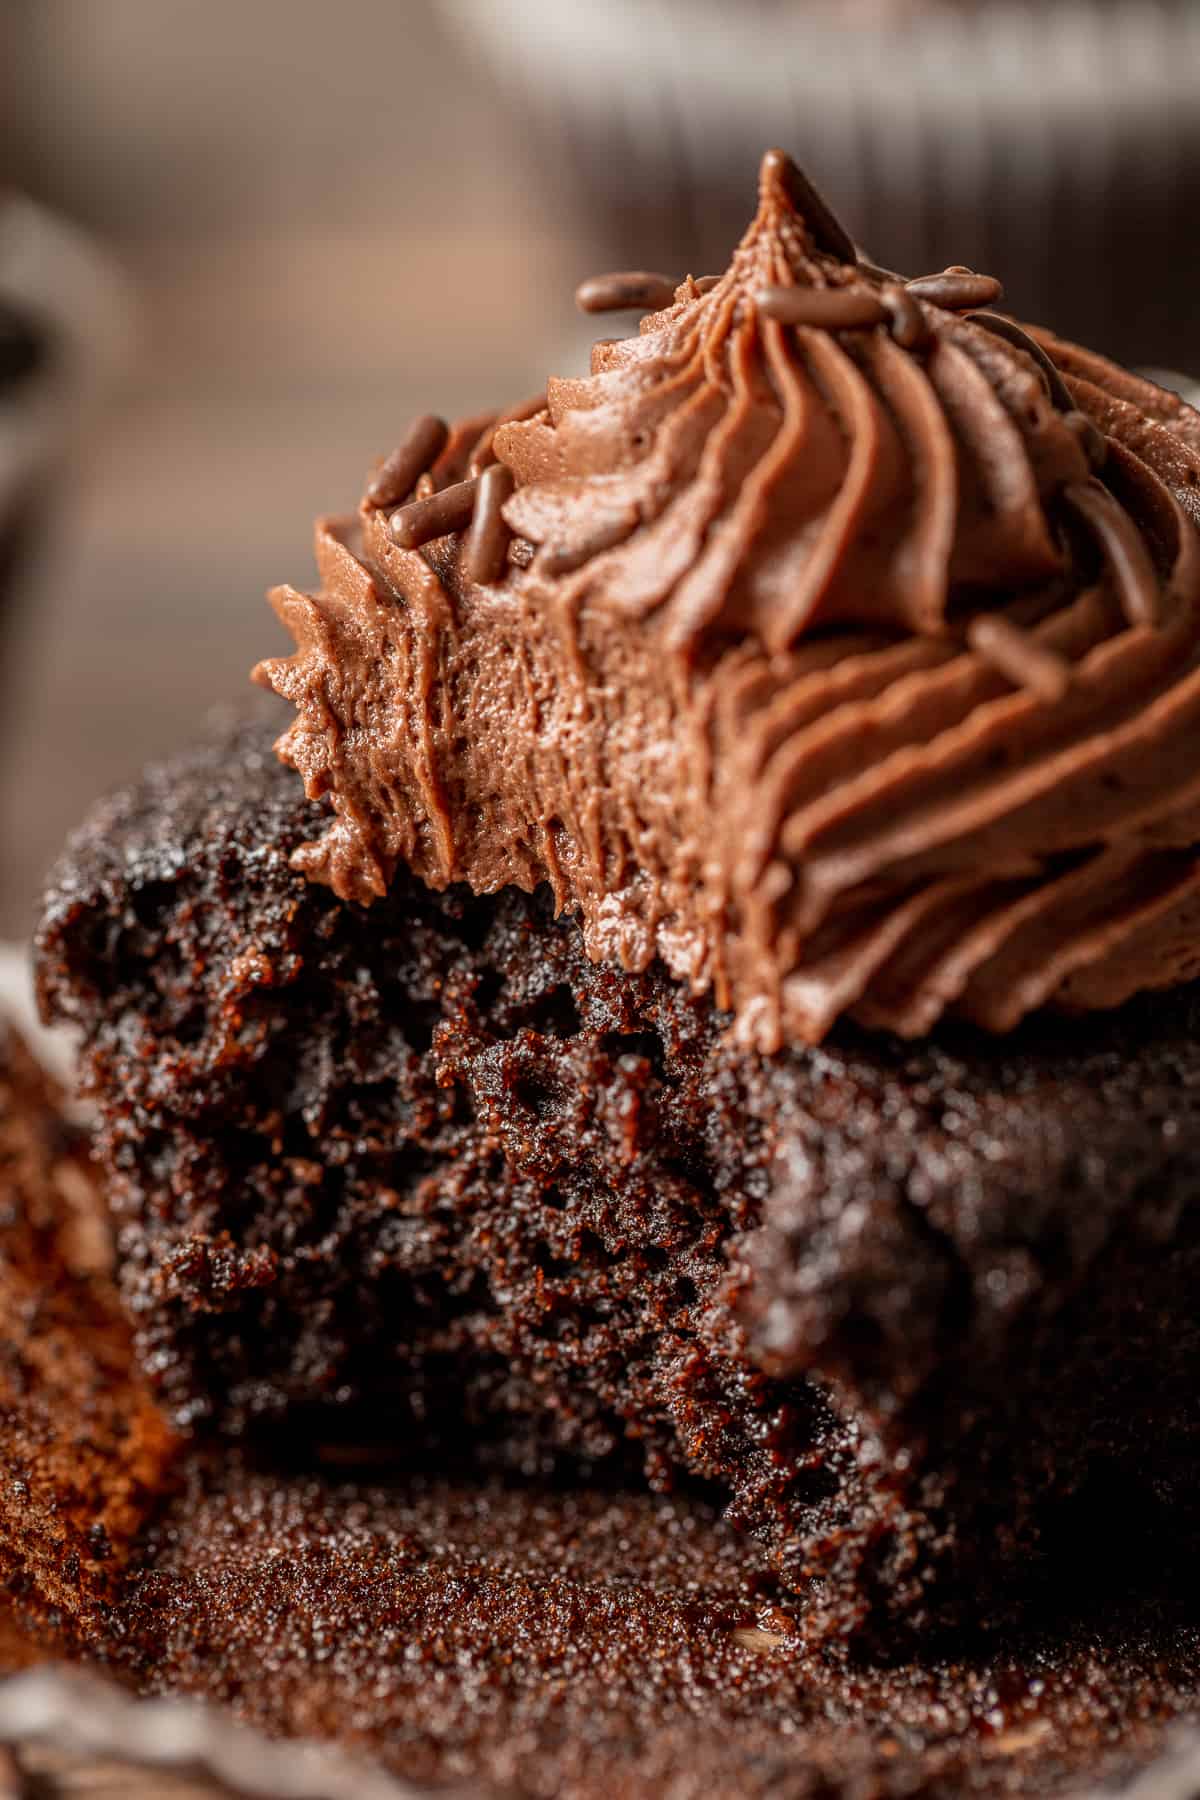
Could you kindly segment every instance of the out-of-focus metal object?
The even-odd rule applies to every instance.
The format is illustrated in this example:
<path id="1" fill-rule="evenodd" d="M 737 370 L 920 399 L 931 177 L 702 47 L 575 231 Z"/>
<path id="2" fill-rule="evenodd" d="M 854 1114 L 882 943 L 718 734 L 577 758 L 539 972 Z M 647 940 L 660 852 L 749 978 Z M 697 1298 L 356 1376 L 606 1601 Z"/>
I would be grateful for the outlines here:
<path id="1" fill-rule="evenodd" d="M 531 142 L 530 178 L 558 177 L 557 192 L 590 239 L 594 267 L 723 268 L 753 199 L 753 174 L 765 145 L 779 142 L 799 159 L 874 261 L 915 272 L 960 262 L 1003 279 L 1011 309 L 1123 360 L 1200 366 L 1200 103 L 1200 4 L 1195 0 L 916 0 L 740 0 L 524 0 L 520 7 L 497 7 L 492 0 L 439 0 L 442 8 L 507 98 L 524 140 Z"/>
<path id="2" fill-rule="evenodd" d="M 83 233 L 19 193 L 0 190 L 0 605 L 16 580 L 38 525 L 49 515 L 55 487 L 70 456 L 102 408 L 131 357 L 133 307 L 129 285 L 107 256 Z"/>

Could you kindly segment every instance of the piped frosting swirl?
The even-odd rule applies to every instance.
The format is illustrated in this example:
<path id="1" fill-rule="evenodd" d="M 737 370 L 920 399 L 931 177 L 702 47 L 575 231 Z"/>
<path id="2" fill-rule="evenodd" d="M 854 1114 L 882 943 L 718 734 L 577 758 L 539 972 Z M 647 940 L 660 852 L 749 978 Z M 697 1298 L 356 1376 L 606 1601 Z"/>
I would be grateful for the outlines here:
<path id="1" fill-rule="evenodd" d="M 864 263 L 786 158 L 771 152 L 762 165 L 758 213 L 723 277 L 682 283 L 633 338 L 598 345 L 587 377 L 550 382 L 544 404 L 427 437 L 437 456 L 407 494 L 365 501 L 357 528 L 321 527 L 322 593 L 274 596 L 299 648 L 258 673 L 299 708 L 280 751 L 335 808 L 331 827 L 300 864 L 346 897 L 369 899 L 403 861 L 436 885 L 463 879 L 480 891 L 549 881 L 561 907 L 578 912 L 591 953 L 637 967 L 656 955 L 735 1012 L 739 1030 L 765 1048 L 821 1037 L 844 1012 L 911 1036 L 952 1010 L 1001 1031 L 1038 1006 L 1102 1007 L 1200 968 L 1200 775 L 1200 417 L 1157 388 L 975 305 L 995 287 L 963 270 L 910 286 Z"/>

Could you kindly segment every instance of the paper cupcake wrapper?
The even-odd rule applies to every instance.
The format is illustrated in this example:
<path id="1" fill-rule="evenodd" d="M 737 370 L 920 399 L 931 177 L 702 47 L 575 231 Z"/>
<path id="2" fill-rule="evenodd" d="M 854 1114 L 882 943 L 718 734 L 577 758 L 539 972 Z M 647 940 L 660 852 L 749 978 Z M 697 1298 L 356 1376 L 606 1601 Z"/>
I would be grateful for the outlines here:
<path id="1" fill-rule="evenodd" d="M 576 207 L 622 266 L 690 262 L 719 268 L 752 209 L 754 172 L 764 146 L 776 141 L 798 156 L 874 259 L 915 274 L 960 261 L 1006 278 L 1010 306 L 1126 359 L 1198 365 L 1200 345 L 1200 6 L 1189 0 L 998 0 L 990 4 L 928 5 L 848 27 L 831 6 L 705 0 L 528 0 L 519 8 L 496 8 L 490 0 L 442 0 L 443 8 L 537 138 L 540 164 L 571 173 Z"/>

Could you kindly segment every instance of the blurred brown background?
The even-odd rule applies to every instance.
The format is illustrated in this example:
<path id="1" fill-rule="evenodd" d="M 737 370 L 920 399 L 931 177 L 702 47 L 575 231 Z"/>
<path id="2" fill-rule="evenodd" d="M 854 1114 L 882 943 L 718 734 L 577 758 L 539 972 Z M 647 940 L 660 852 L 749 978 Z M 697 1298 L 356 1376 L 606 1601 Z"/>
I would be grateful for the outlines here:
<path id="1" fill-rule="evenodd" d="M 24 586 L 3 659 L 0 934 L 24 932 L 40 872 L 92 796 L 198 731 L 211 704 L 243 693 L 250 663 L 282 641 L 263 596 L 272 582 L 309 580 L 312 517 L 354 505 L 370 460 L 388 449 L 414 409 L 468 410 L 537 385 L 546 348 L 573 328 L 569 290 L 581 270 L 526 188 L 502 112 L 424 6 L 373 0 L 257 6 L 222 0 L 33 0 L 7 17 L 18 38 L 6 115 L 12 173 L 23 188 L 84 223 L 110 247 L 133 285 L 136 357 L 112 405 L 69 471 L 49 542 Z"/>
<path id="2" fill-rule="evenodd" d="M 81 227 L 124 278 L 133 322 L 123 376 L 55 485 L 49 531 L 10 608 L 0 665 L 0 936 L 27 930 L 42 869 L 93 796 L 199 731 L 212 704 L 247 692 L 246 669 L 282 640 L 262 596 L 273 582 L 309 580 L 312 517 L 353 505 L 370 462 L 390 447 L 414 410 L 472 410 L 535 390 L 549 368 L 578 366 L 592 332 L 570 308 L 575 281 L 602 266 L 716 267 L 751 211 L 756 156 L 775 140 L 800 154 L 875 256 L 915 272 L 964 260 L 1005 276 L 1010 303 L 1134 360 L 1200 362 L 1200 0 L 742 0 L 435 0 L 204 0 L 0 0 L 0 179 Z"/>

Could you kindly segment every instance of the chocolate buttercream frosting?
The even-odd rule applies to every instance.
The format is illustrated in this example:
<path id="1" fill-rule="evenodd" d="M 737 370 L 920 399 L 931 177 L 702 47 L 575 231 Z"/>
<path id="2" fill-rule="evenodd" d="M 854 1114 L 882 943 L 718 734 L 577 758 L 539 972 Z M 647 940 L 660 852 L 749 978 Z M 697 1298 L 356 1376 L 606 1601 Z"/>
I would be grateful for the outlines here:
<path id="1" fill-rule="evenodd" d="M 357 520 L 318 524 L 319 593 L 272 595 L 298 649 L 255 672 L 298 710 L 278 750 L 333 807 L 329 829 L 295 863 L 347 899 L 371 901 L 404 863 L 437 888 L 461 880 L 479 892 L 549 883 L 559 907 L 578 913 L 590 955 L 640 969 L 654 957 L 733 1012 L 740 1036 L 764 1049 L 821 1038 L 843 1013 L 908 1036 L 926 1033 L 946 1011 L 1003 1032 L 1036 1007 L 1100 1008 L 1200 971 L 1200 414 L 1150 384 L 993 310 L 998 284 L 960 268 L 910 284 L 859 259 L 845 233 L 786 156 L 767 153 L 756 215 L 723 276 L 673 284 L 644 273 L 588 285 L 589 307 L 664 301 L 632 337 L 597 344 L 589 376 L 554 380 L 535 402 L 445 430 L 424 419 L 374 479 Z"/>

